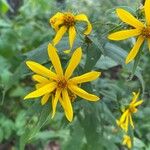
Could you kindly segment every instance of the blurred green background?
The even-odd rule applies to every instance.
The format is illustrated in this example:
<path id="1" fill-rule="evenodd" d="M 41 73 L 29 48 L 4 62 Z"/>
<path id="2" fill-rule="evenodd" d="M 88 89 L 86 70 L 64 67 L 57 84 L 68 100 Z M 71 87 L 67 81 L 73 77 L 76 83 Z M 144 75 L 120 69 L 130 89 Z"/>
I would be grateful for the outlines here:
<path id="1" fill-rule="evenodd" d="M 141 5 L 141 0 L 80 0 L 78 1 L 70 0 L 0 0 L 0 150 L 64 150 L 123 150 L 127 149 L 122 143 L 123 132 L 117 126 L 115 121 L 121 114 L 121 109 L 125 107 L 131 100 L 132 91 L 141 91 L 141 96 L 145 101 L 139 109 L 138 113 L 134 115 L 135 129 L 130 131 L 134 142 L 133 150 L 150 150 L 150 68 L 149 70 L 150 58 L 147 45 L 143 45 L 140 59 L 137 65 L 133 63 L 126 65 L 124 63 L 125 57 L 135 42 L 135 38 L 120 42 L 108 41 L 107 36 L 110 32 L 121 29 L 126 27 L 118 18 L 115 13 L 115 8 L 121 7 L 129 11 L 137 17 L 142 18 Z M 31 77 L 32 72 L 28 70 L 25 64 L 25 60 L 33 60 L 45 65 L 50 66 L 51 64 L 48 59 L 47 52 L 47 44 L 52 41 L 55 34 L 49 23 L 49 18 L 59 11 L 70 11 L 76 13 L 84 13 L 89 16 L 89 20 L 93 23 L 93 31 L 89 38 L 92 42 L 87 48 L 84 36 L 78 34 L 74 48 L 82 46 L 84 52 L 84 56 L 82 62 L 78 68 L 78 72 L 82 73 L 92 70 L 98 70 L 102 72 L 102 77 L 91 84 L 83 86 L 87 90 L 95 92 L 96 94 L 101 96 L 101 100 L 95 103 L 91 103 L 83 100 L 78 99 L 73 103 L 74 109 L 74 118 L 73 122 L 69 123 L 64 116 L 63 110 L 59 105 L 55 119 L 51 119 L 51 109 L 50 102 L 44 106 L 40 106 L 40 100 L 34 100 L 24 101 L 23 97 L 35 87 Z M 70 57 L 62 52 L 68 48 L 66 35 L 57 47 L 63 64 L 66 64 Z M 82 30 L 83 26 L 77 28 Z"/>

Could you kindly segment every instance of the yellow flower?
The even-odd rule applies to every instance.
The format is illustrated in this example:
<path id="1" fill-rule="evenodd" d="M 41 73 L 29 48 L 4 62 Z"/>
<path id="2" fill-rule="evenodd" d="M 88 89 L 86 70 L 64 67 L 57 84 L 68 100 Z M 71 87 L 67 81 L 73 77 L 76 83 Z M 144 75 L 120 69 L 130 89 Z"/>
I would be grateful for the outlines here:
<path id="1" fill-rule="evenodd" d="M 137 108 L 135 108 L 143 103 L 143 100 L 141 100 L 137 101 L 137 100 L 139 96 L 139 91 L 138 93 L 134 93 L 133 91 L 133 98 L 127 109 L 125 110 L 124 111 L 122 115 L 119 120 L 116 121 L 118 125 L 119 126 L 126 132 L 128 131 L 129 125 L 130 124 L 134 129 L 134 126 L 132 118 L 132 114 L 137 112 Z"/>
<path id="2" fill-rule="evenodd" d="M 149 41 L 148 42 L 148 46 L 150 50 L 150 0 L 146 0 L 144 7 L 146 22 L 146 24 L 144 24 L 133 16 L 128 12 L 125 10 L 120 8 L 116 10 L 119 18 L 124 22 L 132 26 L 132 29 L 124 30 L 113 33 L 108 36 L 109 39 L 114 40 L 123 40 L 131 37 L 138 36 L 137 39 L 137 40 L 134 46 L 128 55 L 125 62 L 127 64 L 133 60 L 136 56 L 138 53 L 140 48 L 144 41 L 145 40 Z"/>
<path id="3" fill-rule="evenodd" d="M 92 71 L 79 76 L 70 78 L 72 76 L 73 72 L 79 63 L 81 59 L 82 55 L 82 51 L 81 48 L 76 49 L 71 58 L 67 68 L 64 74 L 61 64 L 56 48 L 51 45 L 53 44 L 49 44 L 48 47 L 48 54 L 51 61 L 56 72 L 52 72 L 52 71 L 37 63 L 32 61 L 27 61 L 26 63 L 29 68 L 34 72 L 37 74 L 33 75 L 33 79 L 38 82 L 36 85 L 36 90 L 28 94 L 24 99 L 35 98 L 43 96 L 41 101 L 42 105 L 46 103 L 50 97 L 51 95 L 52 99 L 52 118 L 53 118 L 55 114 L 58 101 L 59 101 L 63 108 L 66 116 L 69 121 L 72 121 L 73 116 L 73 112 L 71 102 L 72 100 L 73 102 L 77 95 L 82 98 L 91 101 L 96 101 L 100 98 L 96 96 L 87 92 L 79 87 L 78 84 L 84 83 L 87 82 L 94 80 L 99 77 L 101 73 L 100 72 Z"/>
<path id="4" fill-rule="evenodd" d="M 131 137 L 127 135 L 124 135 L 123 139 L 123 143 L 121 144 L 126 145 L 127 145 L 127 146 L 130 150 L 132 146 Z"/>
<path id="5" fill-rule="evenodd" d="M 76 35 L 76 30 L 75 26 L 78 21 L 82 21 L 87 23 L 87 27 L 85 31 L 84 32 L 85 36 L 86 35 L 90 34 L 92 30 L 92 26 L 87 17 L 85 14 L 81 14 L 77 15 L 76 16 L 69 12 L 61 13 L 60 12 L 56 13 L 51 19 L 50 17 L 50 22 L 51 26 L 55 29 L 56 33 L 56 35 L 53 40 L 53 45 L 55 46 L 62 38 L 64 34 L 68 31 L 69 33 L 69 40 L 70 48 L 72 48 Z"/>

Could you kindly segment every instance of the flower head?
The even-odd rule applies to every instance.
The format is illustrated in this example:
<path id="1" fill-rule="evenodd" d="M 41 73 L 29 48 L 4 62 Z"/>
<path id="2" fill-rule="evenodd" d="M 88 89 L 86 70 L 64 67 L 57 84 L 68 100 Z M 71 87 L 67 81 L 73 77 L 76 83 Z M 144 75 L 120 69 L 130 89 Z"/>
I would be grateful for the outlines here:
<path id="1" fill-rule="evenodd" d="M 126 145 L 130 150 L 132 146 L 131 137 L 127 135 L 124 135 L 123 139 L 123 143 L 121 144 Z"/>
<path id="2" fill-rule="evenodd" d="M 76 27 L 75 27 L 77 22 L 82 21 L 87 23 L 87 27 L 85 31 L 84 32 L 85 36 L 86 35 L 90 34 L 92 30 L 92 26 L 87 17 L 85 14 L 80 14 L 75 16 L 75 15 L 69 12 L 61 13 L 60 12 L 56 13 L 51 19 L 50 17 L 50 22 L 51 26 L 55 29 L 56 33 L 56 35 L 53 40 L 53 45 L 55 46 L 62 38 L 64 34 L 68 31 L 69 33 L 69 40 L 70 48 L 72 48 L 76 35 Z"/>
<path id="3" fill-rule="evenodd" d="M 131 26 L 132 28 L 133 29 L 124 30 L 113 33 L 108 36 L 109 39 L 114 40 L 123 40 L 132 37 L 136 36 L 137 38 L 137 40 L 134 46 L 128 55 L 126 59 L 126 64 L 127 64 L 133 60 L 136 56 L 138 53 L 140 48 L 144 41 L 145 40 L 149 41 L 148 42 L 148 46 L 150 50 L 150 13 L 149 9 L 150 5 L 150 0 L 146 0 L 145 2 L 144 9 L 146 21 L 146 24 L 144 24 L 140 21 L 137 19 L 131 14 L 125 10 L 120 8 L 116 10 L 119 18 L 124 22 Z"/>
<path id="4" fill-rule="evenodd" d="M 96 96 L 87 92 L 79 87 L 78 84 L 79 84 L 91 81 L 96 79 L 100 76 L 101 72 L 92 71 L 79 76 L 70 78 L 72 76 L 73 72 L 77 66 L 80 62 L 82 54 L 82 52 L 81 48 L 76 49 L 71 58 L 67 68 L 64 73 L 61 64 L 56 48 L 51 45 L 53 44 L 49 44 L 48 47 L 48 54 L 51 61 L 56 72 L 52 72 L 52 71 L 37 63 L 32 61 L 27 61 L 26 63 L 29 68 L 36 74 L 34 76 L 33 74 L 33 79 L 37 82 L 36 86 L 36 90 L 28 94 L 24 99 L 34 98 L 41 97 L 42 95 L 41 103 L 44 104 L 48 101 L 51 96 L 52 98 L 52 118 L 53 118 L 55 114 L 58 101 L 59 101 L 63 108 L 66 116 L 69 121 L 72 121 L 73 115 L 73 111 L 71 102 L 76 98 L 76 95 L 84 99 L 91 101 L 96 101 L 100 98 Z"/>
<path id="5" fill-rule="evenodd" d="M 134 129 L 134 126 L 132 118 L 132 114 L 137 112 L 137 108 L 135 108 L 143 103 L 143 100 L 141 100 L 137 101 L 137 100 L 139 96 L 139 91 L 138 93 L 134 93 L 133 91 L 133 98 L 127 109 L 125 110 L 124 111 L 122 115 L 119 120 L 117 120 L 118 127 L 119 126 L 126 132 L 128 131 L 129 125 L 130 124 Z"/>

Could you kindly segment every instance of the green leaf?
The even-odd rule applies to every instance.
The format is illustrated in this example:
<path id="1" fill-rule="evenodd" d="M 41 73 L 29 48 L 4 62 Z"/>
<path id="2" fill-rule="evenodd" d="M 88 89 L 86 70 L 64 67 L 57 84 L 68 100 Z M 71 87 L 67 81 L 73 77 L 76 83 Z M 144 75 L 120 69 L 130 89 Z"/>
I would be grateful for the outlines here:
<path id="1" fill-rule="evenodd" d="M 74 124 L 73 122 L 72 128 L 70 134 L 70 136 L 66 144 L 65 143 L 65 147 L 62 149 L 67 150 L 71 150 L 69 149 L 74 150 L 78 150 L 82 149 L 83 145 L 84 141 L 83 143 L 84 133 L 84 129 L 83 129 L 78 121 L 77 120 Z"/>
<path id="2" fill-rule="evenodd" d="M 3 14 L 7 13 L 7 12 L 10 8 L 10 7 L 6 0 L 1 0 L 0 3 L 0 12 Z"/>
<path id="3" fill-rule="evenodd" d="M 90 42 L 86 48 L 85 47 L 86 58 L 86 62 L 84 67 L 84 71 L 87 72 L 92 70 L 101 56 L 102 52 L 101 53 L 101 49 L 98 44 L 97 46 L 94 42 L 90 41 L 88 42 Z M 87 39 L 90 40 L 92 39 Z"/>
<path id="4" fill-rule="evenodd" d="M 114 67 L 118 65 L 114 60 L 109 57 L 105 56 L 102 55 L 98 61 L 97 62 L 95 66 L 97 69 L 109 70 L 107 69 Z"/>
<path id="5" fill-rule="evenodd" d="M 19 144 L 20 150 L 24 150 L 24 148 L 26 144 L 31 142 L 35 137 L 36 135 L 45 124 L 49 118 L 49 112 L 50 114 L 49 109 L 49 105 L 45 105 L 47 106 L 43 106 L 42 111 L 39 115 L 38 120 L 33 126 L 28 126 L 27 124 L 27 126 L 24 133 L 20 138 L 20 140 Z"/>

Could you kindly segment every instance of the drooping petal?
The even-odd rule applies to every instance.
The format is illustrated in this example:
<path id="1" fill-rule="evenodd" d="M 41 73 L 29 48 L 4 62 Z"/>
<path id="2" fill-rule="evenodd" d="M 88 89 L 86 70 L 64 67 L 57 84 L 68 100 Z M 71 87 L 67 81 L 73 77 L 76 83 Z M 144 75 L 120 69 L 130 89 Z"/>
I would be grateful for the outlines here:
<path id="1" fill-rule="evenodd" d="M 57 89 L 55 95 L 55 96 L 52 100 L 52 111 L 53 109 L 52 115 L 52 119 L 54 116 L 56 111 L 56 107 L 61 93 L 61 90 L 59 89 Z"/>
<path id="2" fill-rule="evenodd" d="M 117 14 L 122 21 L 136 28 L 139 28 L 140 29 L 144 27 L 144 24 L 137 19 L 131 14 L 127 11 L 123 9 L 119 8 L 115 11 L 117 11 Z"/>
<path id="3" fill-rule="evenodd" d="M 137 29 L 132 29 L 128 30 L 124 30 L 113 33 L 108 36 L 109 39 L 112 40 L 122 40 L 132 37 L 139 35 L 141 32 L 141 30 Z"/>
<path id="4" fill-rule="evenodd" d="M 122 115 L 120 118 L 120 122 L 122 123 L 125 122 L 127 116 L 129 111 L 127 109 Z"/>
<path id="5" fill-rule="evenodd" d="M 72 56 L 70 60 L 67 68 L 65 72 L 65 77 L 68 79 L 72 74 L 75 69 L 80 62 L 82 55 L 82 51 L 81 47 L 80 47 L 76 49 Z"/>
<path id="6" fill-rule="evenodd" d="M 42 76 L 36 74 L 32 76 L 32 78 L 33 80 L 38 82 L 41 83 L 46 83 L 50 81 L 46 78 Z"/>
<path id="7" fill-rule="evenodd" d="M 150 52 L 150 37 L 148 40 L 148 46 Z"/>
<path id="8" fill-rule="evenodd" d="M 137 40 L 137 41 L 132 49 L 128 55 L 125 62 L 127 64 L 133 60 L 136 56 L 141 46 L 144 41 L 144 38 L 141 36 L 139 36 Z"/>
<path id="9" fill-rule="evenodd" d="M 87 92 L 75 85 L 69 85 L 69 87 L 68 88 L 74 93 L 80 97 L 86 100 L 92 101 L 96 101 L 100 99 L 98 96 L 91 94 Z"/>
<path id="10" fill-rule="evenodd" d="M 63 18 L 64 14 L 62 13 L 58 12 L 51 18 L 50 19 L 50 23 L 53 28 L 57 31 L 58 31 L 59 27 L 63 22 Z"/>
<path id="11" fill-rule="evenodd" d="M 65 33 L 66 33 L 67 29 L 67 27 L 66 26 L 62 26 L 58 31 L 55 36 L 53 40 L 53 44 L 54 46 L 57 45 L 62 38 Z"/>
<path id="12" fill-rule="evenodd" d="M 146 22 L 149 27 L 150 23 L 150 0 L 146 0 L 145 3 L 144 8 L 145 12 Z"/>
<path id="13" fill-rule="evenodd" d="M 74 47 L 73 46 L 73 44 L 75 40 L 76 34 L 76 30 L 74 26 L 71 26 L 69 29 L 69 38 L 70 48 Z"/>
<path id="14" fill-rule="evenodd" d="M 51 61 L 57 74 L 60 76 L 64 75 L 63 74 L 63 72 L 61 64 L 59 57 L 57 53 L 57 49 L 50 43 L 48 45 L 48 54 Z"/>
<path id="15" fill-rule="evenodd" d="M 126 133 L 128 131 L 129 123 L 129 115 L 130 115 L 129 113 L 126 117 L 125 124 L 124 128 L 123 128 Z"/>
<path id="16" fill-rule="evenodd" d="M 64 108 L 65 114 L 68 120 L 71 122 L 73 118 L 73 111 L 71 102 L 68 94 L 67 90 L 63 90 L 62 93 L 62 97 L 63 103 L 62 107 L 64 104 Z"/>
<path id="17" fill-rule="evenodd" d="M 131 114 L 129 117 L 130 123 L 130 124 L 134 130 L 134 125 Z"/>
<path id="18" fill-rule="evenodd" d="M 58 31 L 59 30 L 61 25 L 62 25 L 64 21 L 63 20 L 59 20 L 53 25 L 53 27 L 57 33 Z"/>
<path id="19" fill-rule="evenodd" d="M 65 15 L 63 13 L 59 12 L 57 12 L 54 16 L 49 19 L 51 20 L 49 20 L 51 25 L 53 26 L 59 19 L 60 21 L 60 17 L 61 18 Z"/>
<path id="20" fill-rule="evenodd" d="M 46 104 L 49 99 L 50 95 L 49 93 L 47 94 L 46 94 L 42 97 L 41 102 L 42 105 Z"/>
<path id="21" fill-rule="evenodd" d="M 90 34 L 92 30 L 92 26 L 86 15 L 82 14 L 75 16 L 75 20 L 80 21 L 85 21 L 87 24 L 87 28 L 84 32 L 85 36 L 86 35 Z"/>
<path id="22" fill-rule="evenodd" d="M 41 65 L 38 63 L 31 61 L 27 61 L 26 63 L 29 68 L 34 72 L 45 77 L 46 77 L 56 80 L 57 78 L 56 74 L 51 71 L 45 67 Z"/>
<path id="23" fill-rule="evenodd" d="M 101 74 L 101 72 L 93 71 L 86 73 L 80 76 L 75 77 L 69 80 L 70 81 L 76 83 L 76 84 L 81 83 L 87 82 L 97 79 Z"/>
<path id="24" fill-rule="evenodd" d="M 34 98 L 39 97 L 46 94 L 47 93 L 49 93 L 53 91 L 56 87 L 56 83 L 54 82 L 50 82 L 52 83 L 47 84 L 44 86 L 30 93 L 26 96 L 25 97 L 24 99 Z"/>

